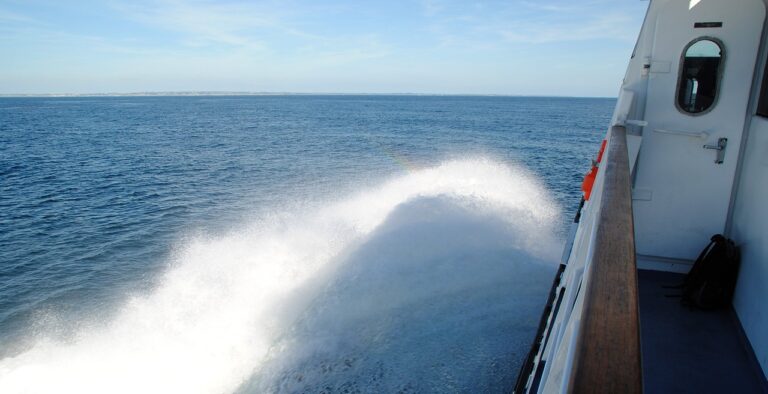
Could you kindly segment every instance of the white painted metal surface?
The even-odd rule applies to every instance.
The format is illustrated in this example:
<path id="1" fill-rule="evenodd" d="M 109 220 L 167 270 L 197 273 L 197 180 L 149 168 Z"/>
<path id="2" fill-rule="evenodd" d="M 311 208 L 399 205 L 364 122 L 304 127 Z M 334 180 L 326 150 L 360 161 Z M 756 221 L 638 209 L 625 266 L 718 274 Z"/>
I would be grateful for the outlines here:
<path id="1" fill-rule="evenodd" d="M 633 195 L 637 257 L 639 268 L 685 272 L 712 234 L 724 232 L 729 219 L 732 231 L 728 234 L 742 250 L 742 267 L 734 301 L 734 307 L 765 375 L 768 370 L 768 118 L 753 115 L 759 92 L 759 80 L 768 57 L 768 31 L 764 31 L 766 0 L 652 0 L 632 58 L 628 66 L 611 125 L 626 126 L 630 164 L 634 178 Z M 547 324 L 547 339 L 534 361 L 543 366 L 537 393 L 567 393 L 583 304 L 583 295 L 580 291 L 590 280 L 585 276 L 592 254 L 603 184 L 603 172 L 598 172 L 590 201 L 585 204 L 557 294 L 563 293 L 559 310 L 554 310 Z M 693 116 L 679 111 L 675 104 L 681 55 L 688 43 L 700 36 L 713 37 L 723 43 L 726 51 L 718 101 L 710 112 Z M 716 145 L 719 138 L 729 138 L 723 164 L 714 164 L 715 151 L 703 149 L 703 145 Z M 722 22 L 722 28 L 694 29 L 694 22 Z M 754 73 L 758 53 L 762 53 L 759 72 Z M 740 182 L 734 184 L 738 170 Z"/>
<path id="2" fill-rule="evenodd" d="M 730 237 L 734 239 L 740 248 L 742 256 L 741 268 L 733 304 L 743 328 L 765 375 L 768 376 L 768 118 L 752 115 L 744 152 L 740 180 L 736 194 Z M 756 104 L 760 85 L 755 83 L 753 104 Z M 764 63 L 768 54 L 764 49 Z"/>
<path id="3" fill-rule="evenodd" d="M 566 392 L 575 354 L 575 338 L 578 338 L 583 305 L 583 292 L 580 290 L 586 286 L 588 278 L 583 277 L 592 258 L 595 235 L 604 180 L 604 171 L 598 171 L 593 188 L 591 200 L 587 201 L 582 209 L 581 219 L 576 231 L 571 252 L 567 259 L 567 267 L 563 274 L 556 294 L 562 293 L 559 310 L 554 310 L 548 321 L 548 339 L 546 343 L 541 349 L 535 360 L 538 365 L 544 365 L 541 382 L 536 392 L 543 393 Z M 607 147 L 603 157 L 608 157 Z"/>
<path id="4" fill-rule="evenodd" d="M 711 235 L 724 231 L 746 111 L 765 12 L 762 0 L 743 0 L 736 5 L 729 1 L 702 0 L 694 4 L 688 0 L 655 1 L 653 5 L 658 9 L 657 17 L 650 21 L 654 28 L 652 45 L 639 55 L 650 57 L 652 66 L 649 75 L 644 119 L 649 123 L 643 134 L 643 141 L 638 160 L 634 188 L 652 191 L 652 199 L 636 200 L 634 206 L 637 250 L 639 254 L 675 259 L 694 260 Z M 721 65 L 723 71 L 718 98 L 711 111 L 693 116 L 680 110 L 675 105 L 681 57 L 687 45 L 699 37 L 713 37 L 723 43 L 725 55 Z M 728 138 L 723 164 L 715 164 L 716 151 L 704 149 L 703 145 L 717 145 L 718 138 Z M 722 22 L 722 28 L 694 28 L 695 22 Z"/>

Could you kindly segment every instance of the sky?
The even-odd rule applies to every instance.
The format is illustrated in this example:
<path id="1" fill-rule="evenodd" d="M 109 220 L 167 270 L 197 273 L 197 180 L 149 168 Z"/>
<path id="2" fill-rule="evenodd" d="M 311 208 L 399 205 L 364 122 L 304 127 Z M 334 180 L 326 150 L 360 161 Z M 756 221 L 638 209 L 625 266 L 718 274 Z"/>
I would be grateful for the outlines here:
<path id="1" fill-rule="evenodd" d="M 11 94 L 209 91 L 324 93 L 393 93 L 588 96 L 615 97 L 649 2 L 637 0 L 513 0 L 491 1 L 457 0 L 331 0 L 217 1 L 195 0 L 0 0 L 0 94 Z"/>

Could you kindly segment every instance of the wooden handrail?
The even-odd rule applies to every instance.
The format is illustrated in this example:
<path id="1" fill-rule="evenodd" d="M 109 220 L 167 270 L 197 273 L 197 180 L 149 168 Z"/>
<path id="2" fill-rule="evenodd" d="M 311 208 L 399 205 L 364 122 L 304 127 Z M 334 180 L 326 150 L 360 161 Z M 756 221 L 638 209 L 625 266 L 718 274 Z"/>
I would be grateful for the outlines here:
<path id="1" fill-rule="evenodd" d="M 575 393 L 642 393 L 642 381 L 637 276 L 629 165 L 626 138 L 626 130 L 622 127 L 612 127 L 606 159 L 599 170 L 605 171 L 602 196 L 595 238 L 593 258 L 589 266 L 585 291 L 580 333 L 576 343 L 574 362 L 568 390 Z"/>

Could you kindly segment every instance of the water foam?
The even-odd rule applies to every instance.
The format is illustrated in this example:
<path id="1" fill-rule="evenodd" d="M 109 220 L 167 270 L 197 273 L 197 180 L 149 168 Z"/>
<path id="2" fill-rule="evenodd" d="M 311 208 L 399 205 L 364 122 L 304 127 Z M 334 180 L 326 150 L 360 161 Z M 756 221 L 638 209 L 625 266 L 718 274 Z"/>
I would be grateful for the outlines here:
<path id="1" fill-rule="evenodd" d="M 493 283 L 500 289 L 497 270 L 489 269 L 469 282 L 456 281 L 476 269 L 462 271 L 460 260 L 441 266 L 439 262 L 461 253 L 464 246 L 474 243 L 476 252 L 496 242 L 538 260 L 553 261 L 558 252 L 551 234 L 559 211 L 536 180 L 523 170 L 485 159 L 449 161 L 432 168 L 415 171 L 358 194 L 294 214 L 265 218 L 223 237 L 193 239 L 181 248 L 155 291 L 129 299 L 112 320 L 97 326 L 83 326 L 75 338 L 65 342 L 40 338 L 32 348 L 19 355 L 0 360 L 0 393 L 96 392 L 157 392 L 222 393 L 243 390 L 291 391 L 305 387 L 319 367 L 313 354 L 332 352 L 344 338 L 328 339 L 356 326 L 362 336 L 376 312 L 416 303 L 441 292 L 451 301 L 452 289 L 482 289 Z M 400 265 L 381 257 L 394 250 L 407 255 L 389 255 L 399 261 L 431 261 L 420 268 L 422 277 L 432 275 L 441 279 L 439 284 L 399 282 L 396 276 L 413 269 L 414 264 Z M 359 361 L 375 332 L 355 342 L 357 356 L 338 361 L 350 369 Z M 504 239 L 493 239 L 480 223 L 494 221 Z M 463 212 L 452 220 L 408 221 L 426 217 L 445 218 L 449 212 Z M 445 248 L 437 255 L 428 251 L 446 240 L 459 246 Z M 426 233 L 432 233 L 435 241 L 412 244 L 413 238 Z M 376 265 L 356 269 L 350 262 L 379 260 Z M 462 226 L 474 225 L 477 240 L 467 236 Z M 384 288 L 379 281 L 382 277 L 401 285 Z M 370 365 L 357 368 L 357 375 L 372 373 Z M 482 300 L 487 304 L 504 301 Z M 321 341 L 315 333 L 325 333 Z"/>

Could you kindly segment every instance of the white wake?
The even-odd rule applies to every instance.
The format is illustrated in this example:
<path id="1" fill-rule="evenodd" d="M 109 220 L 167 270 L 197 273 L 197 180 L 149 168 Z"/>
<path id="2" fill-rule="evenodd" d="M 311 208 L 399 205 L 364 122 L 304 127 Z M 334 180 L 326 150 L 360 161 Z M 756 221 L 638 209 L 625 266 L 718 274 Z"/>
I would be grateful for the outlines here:
<path id="1" fill-rule="evenodd" d="M 354 381 L 355 390 L 368 391 L 402 389 L 403 374 L 428 373 L 413 370 L 428 363 L 436 374 L 450 374 L 451 365 L 440 365 L 450 358 L 467 368 L 477 368 L 468 346 L 453 349 L 439 338 L 451 341 L 470 334 L 476 337 L 501 324 L 487 317 L 514 310 L 514 291 L 509 292 L 510 283 L 524 288 L 526 278 L 509 281 L 508 275 L 540 277 L 540 271 L 512 268 L 514 258 L 553 262 L 559 252 L 552 227 L 557 223 L 558 209 L 535 179 L 523 170 L 485 159 L 451 161 L 389 180 L 377 187 L 310 209 L 265 217 L 225 236 L 193 239 L 181 247 L 154 292 L 129 299 L 111 321 L 79 328 L 77 336 L 65 342 L 47 339 L 42 334 L 26 352 L 0 361 L 0 393 L 222 393 L 248 391 L 342 390 Z M 495 344 L 473 341 L 473 347 L 491 353 Z M 547 288 L 525 293 L 537 301 Z M 440 389 L 432 386 L 412 386 L 413 390 Z"/>

